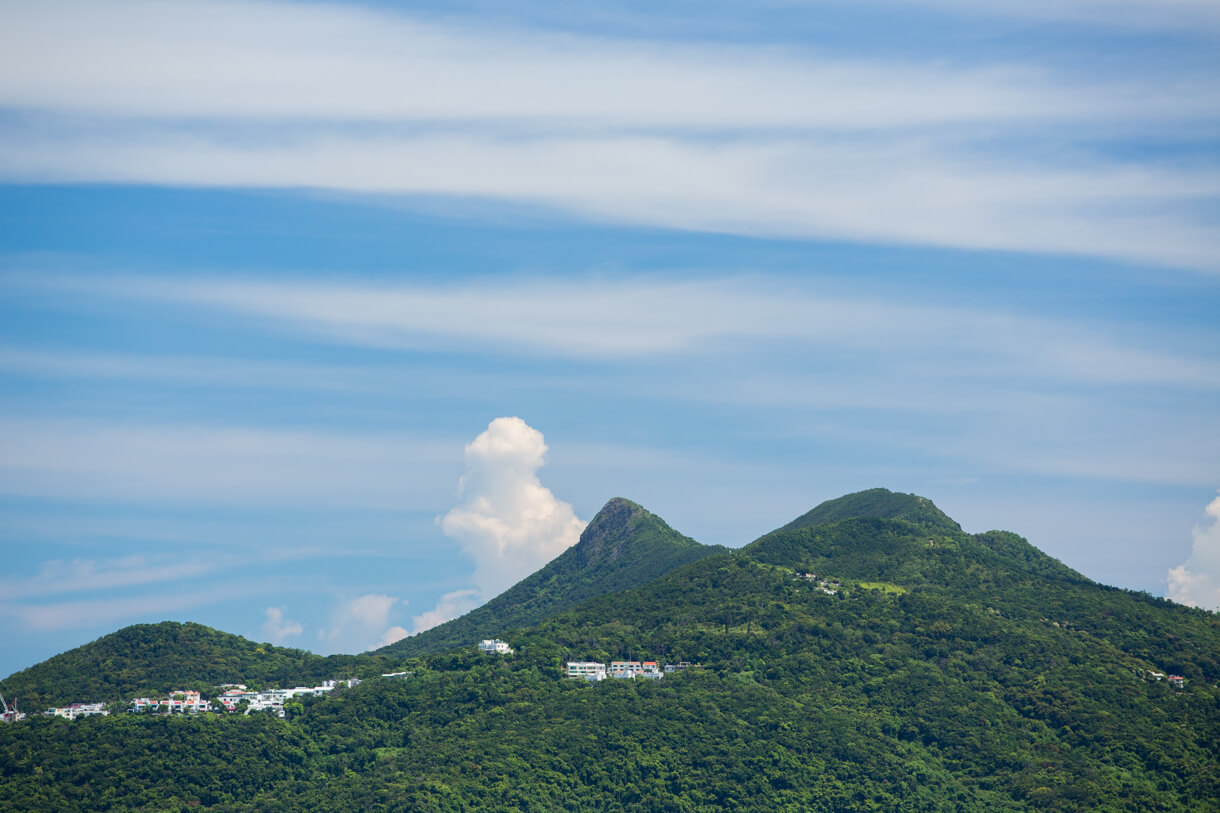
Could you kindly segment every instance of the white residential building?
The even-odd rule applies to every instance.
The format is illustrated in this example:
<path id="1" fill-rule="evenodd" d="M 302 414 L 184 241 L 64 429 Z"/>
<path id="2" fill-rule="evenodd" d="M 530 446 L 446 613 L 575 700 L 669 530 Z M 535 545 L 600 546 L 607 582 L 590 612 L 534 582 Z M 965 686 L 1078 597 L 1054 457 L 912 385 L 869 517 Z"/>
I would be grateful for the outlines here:
<path id="1" fill-rule="evenodd" d="M 105 709 L 105 703 L 97 703 L 75 703 L 68 706 L 49 709 L 46 714 L 62 717 L 71 720 L 75 720 L 81 717 L 101 715 L 106 717 L 110 712 Z"/>
<path id="2" fill-rule="evenodd" d="M 495 639 L 487 639 L 481 641 L 478 646 L 480 651 L 490 654 L 497 654 L 501 655 L 508 654 L 512 654 L 514 651 L 506 642 Z"/>
<path id="3" fill-rule="evenodd" d="M 129 711 L 135 712 L 190 713 L 211 712 L 213 708 L 209 700 L 202 699 L 199 691 L 181 690 L 174 690 L 167 699 L 157 700 L 146 698 L 138 698 L 132 701 Z"/>
<path id="4" fill-rule="evenodd" d="M 643 666 L 641 662 L 631 661 L 612 661 L 609 668 L 609 674 L 611 678 L 626 679 L 633 678 L 643 672 Z"/>
<path id="5" fill-rule="evenodd" d="M 637 676 L 645 679 L 658 680 L 664 677 L 664 673 L 657 662 L 650 661 L 646 661 L 642 663 L 642 668 Z"/>
<path id="6" fill-rule="evenodd" d="M 603 680 L 607 678 L 606 668 L 605 664 L 597 662 L 567 662 L 567 677 L 574 679 L 583 679 L 595 682 Z"/>

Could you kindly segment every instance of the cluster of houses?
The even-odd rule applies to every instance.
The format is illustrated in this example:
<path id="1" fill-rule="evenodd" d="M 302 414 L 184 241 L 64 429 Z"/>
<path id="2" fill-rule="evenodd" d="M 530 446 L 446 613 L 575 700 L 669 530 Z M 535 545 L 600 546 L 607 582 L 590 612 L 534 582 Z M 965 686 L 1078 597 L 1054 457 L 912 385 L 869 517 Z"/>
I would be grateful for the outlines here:
<path id="1" fill-rule="evenodd" d="M 92 716 L 107 716 L 111 713 L 105 707 L 105 703 L 76 703 L 63 707 L 54 707 L 46 710 L 45 715 L 62 717 L 71 720 L 75 720 L 81 717 Z"/>
<path id="2" fill-rule="evenodd" d="M 223 711 L 234 712 L 244 707 L 246 715 L 254 711 L 270 711 L 280 717 L 285 717 L 284 704 L 296 697 L 326 695 L 338 687 L 354 687 L 362 681 L 357 678 L 342 680 L 326 680 L 320 686 L 248 691 L 244 684 L 224 684 L 218 687 L 224 691 L 212 701 L 202 697 L 198 690 L 173 690 L 166 698 L 156 699 L 144 697 L 133 699 L 127 710 L 131 713 L 192 714 Z M 89 716 L 105 716 L 111 714 L 104 702 L 90 703 L 74 703 L 66 706 L 49 708 L 43 714 L 73 720 Z M 2 722 L 14 722 L 25 719 L 27 715 L 4 703 Z M 394 673 L 383 677 L 394 677 L 411 673 Z"/>
<path id="3" fill-rule="evenodd" d="M 323 697 L 340 687 L 354 687 L 362 682 L 357 677 L 343 680 L 325 680 L 319 686 L 251 691 L 243 684 L 222 684 L 220 694 L 209 701 L 197 690 L 173 690 L 164 698 L 141 697 L 132 700 L 127 709 L 129 713 L 165 714 L 196 714 L 214 712 L 245 712 L 268 711 L 282 718 L 285 714 L 285 704 L 298 697 Z M 660 680 L 665 674 L 692 667 L 687 661 L 662 666 L 656 661 L 624 661 L 598 662 L 567 662 L 567 677 L 598 682 L 607 678 Z M 82 717 L 111 714 L 104 703 L 74 703 L 68 706 L 49 709 L 44 713 L 72 720 Z M 515 653 L 508 643 L 497 639 L 479 641 L 478 650 L 486 654 L 507 655 Z M 6 723 L 22 719 L 27 716 L 5 703 L 3 707 Z M 414 673 L 405 671 L 383 674 L 383 678 L 408 678 Z"/>
<path id="4" fill-rule="evenodd" d="M 128 712 L 141 713 L 193 713 L 209 712 L 214 709 L 209 701 L 202 698 L 200 691 L 182 690 L 173 690 L 166 699 L 135 698 L 128 708 Z"/>
<path id="5" fill-rule="evenodd" d="M 127 711 L 137 713 L 201 713 L 222 710 L 229 712 L 237 711 L 244 702 L 245 714 L 257 711 L 270 711 L 280 717 L 285 717 L 284 704 L 297 697 L 310 697 L 325 696 L 339 686 L 351 687 L 360 684 L 360 679 L 338 680 L 324 680 L 321 685 L 312 687 L 299 686 L 291 689 L 270 689 L 259 691 L 247 691 L 245 684 L 224 684 L 218 688 L 225 690 L 215 698 L 216 705 L 201 696 L 199 691 L 172 691 L 167 699 L 136 698 Z"/>
<path id="6" fill-rule="evenodd" d="M 824 593 L 830 595 L 836 595 L 841 586 L 839 582 L 830 581 L 822 578 L 812 573 L 798 573 L 795 578 L 798 580 L 812 581 Z"/>
<path id="7" fill-rule="evenodd" d="M 1184 689 L 1185 679 L 1183 676 L 1175 675 L 1167 675 L 1164 673 L 1156 671 L 1148 671 L 1149 679 L 1154 682 L 1162 680 L 1166 680 L 1170 686 L 1176 689 Z"/>
<path id="8" fill-rule="evenodd" d="M 666 664 L 662 669 L 656 661 L 613 661 L 608 665 L 598 662 L 580 662 L 567 662 L 567 677 L 571 679 L 582 679 L 594 682 L 599 682 L 607 678 L 626 679 L 638 678 L 655 680 L 662 679 L 666 673 L 671 673 L 681 669 L 690 668 L 691 664 L 685 661 L 675 664 Z"/>

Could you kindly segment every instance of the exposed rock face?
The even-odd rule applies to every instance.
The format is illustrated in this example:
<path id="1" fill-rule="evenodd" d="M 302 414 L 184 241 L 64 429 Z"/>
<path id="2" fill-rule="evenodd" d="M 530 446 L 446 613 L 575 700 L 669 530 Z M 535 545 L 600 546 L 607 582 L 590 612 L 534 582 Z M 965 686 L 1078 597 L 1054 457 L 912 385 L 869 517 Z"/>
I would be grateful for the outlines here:
<path id="1" fill-rule="evenodd" d="M 630 533 L 635 520 L 649 513 L 639 505 L 623 498 L 616 497 L 607 502 L 582 533 L 576 547 L 581 557 L 582 564 L 588 566 L 601 562 L 618 560 L 630 540 Z"/>

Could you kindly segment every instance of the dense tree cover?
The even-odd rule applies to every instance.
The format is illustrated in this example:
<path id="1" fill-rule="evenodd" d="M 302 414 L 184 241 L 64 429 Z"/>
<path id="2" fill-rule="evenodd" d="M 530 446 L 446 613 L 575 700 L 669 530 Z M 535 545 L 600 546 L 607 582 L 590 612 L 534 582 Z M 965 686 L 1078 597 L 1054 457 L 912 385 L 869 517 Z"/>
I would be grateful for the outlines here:
<path id="1" fill-rule="evenodd" d="M 962 530 L 958 524 L 942 512 L 928 499 L 912 494 L 895 493 L 883 488 L 875 488 L 851 494 L 824 502 L 781 528 L 780 532 L 835 522 L 844 519 L 868 517 L 883 519 L 902 519 L 909 523 L 931 529 L 954 532 Z"/>
<path id="2" fill-rule="evenodd" d="M 515 657 L 482 656 L 470 647 L 411 660 L 411 678 L 370 680 L 355 689 L 304 701 L 285 721 L 258 715 L 191 720 L 126 717 L 0 726 L 0 809 L 175 809 L 193 802 L 212 809 L 427 810 L 1016 810 L 1203 811 L 1220 809 L 1220 620 L 1216 615 L 1093 584 L 1009 534 L 974 535 L 867 514 L 777 532 L 740 551 L 702 558 L 642 587 L 598 597 L 511 635 Z M 702 663 L 658 682 L 608 681 L 595 685 L 562 678 L 564 660 L 624 658 Z M 842 583 L 836 596 L 799 575 L 811 570 Z M 1183 691 L 1147 678 L 1152 670 L 1186 675 Z"/>
<path id="3" fill-rule="evenodd" d="M 720 546 L 705 546 L 677 532 L 661 519 L 635 503 L 620 497 L 610 500 L 586 527 L 578 543 L 541 569 L 486 604 L 461 617 L 381 649 L 380 653 L 403 656 L 445 651 L 478 639 L 498 637 L 512 629 L 529 626 L 592 597 L 643 585 L 687 563 L 727 550 Z"/>
<path id="4" fill-rule="evenodd" d="M 317 749 L 306 732 L 266 714 L 227 718 L 215 714 L 198 717 L 164 717 L 124 714 L 69 721 L 59 718 L 39 718 L 0 728 L 0 809 L 12 811 L 132 810 L 183 810 L 193 802 L 205 807 L 254 804 L 269 809 L 283 809 L 281 795 L 288 789 L 306 785 L 313 780 Z"/>
<path id="5" fill-rule="evenodd" d="M 330 678 L 378 674 L 397 661 L 383 657 L 343 655 L 324 657 L 302 650 L 257 643 L 198 624 L 167 622 L 128 627 L 7 677 L 0 685 L 0 689 L 7 698 L 16 698 L 22 710 L 31 711 L 71 702 L 126 702 L 140 694 L 159 694 L 176 688 L 206 691 L 219 683 L 238 682 L 256 686 L 290 686 Z"/>

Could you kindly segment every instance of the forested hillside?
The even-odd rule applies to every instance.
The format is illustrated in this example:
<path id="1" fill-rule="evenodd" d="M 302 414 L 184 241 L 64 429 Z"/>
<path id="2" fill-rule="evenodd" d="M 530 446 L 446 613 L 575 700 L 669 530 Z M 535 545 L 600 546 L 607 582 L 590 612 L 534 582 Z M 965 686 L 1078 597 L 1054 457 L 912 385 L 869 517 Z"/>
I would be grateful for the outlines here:
<path id="1" fill-rule="evenodd" d="M 162 693 L 175 689 L 207 690 L 226 682 L 239 682 L 255 685 L 278 685 L 288 682 L 376 674 L 388 662 L 386 658 L 367 655 L 320 656 L 303 650 L 261 644 L 198 624 L 164 622 L 128 627 L 9 676 L 0 683 L 0 689 L 7 698 L 15 698 L 23 710 L 32 711 L 67 702 L 128 701 L 138 693 Z"/>
<path id="2" fill-rule="evenodd" d="M 252 717 L 41 719 L 0 727 L 0 809 L 172 809 L 193 803 L 211 809 L 434 810 L 1043 810 L 1212 811 L 1220 798 L 1220 620 L 1213 614 L 1094 584 L 1010 534 L 965 535 L 955 525 L 869 511 L 870 497 L 850 496 L 861 516 L 837 517 L 832 505 L 817 523 L 789 525 L 742 549 L 702 558 L 638 588 L 595 597 L 513 635 L 514 657 L 482 656 L 468 646 L 411 660 L 411 677 L 369 680 L 354 689 L 307 701 L 285 720 Z M 619 658 L 699 664 L 654 681 L 564 679 L 564 661 Z M 1181 690 L 1153 677 L 1156 671 L 1184 676 Z M 874 493 L 888 506 L 895 494 Z"/>

